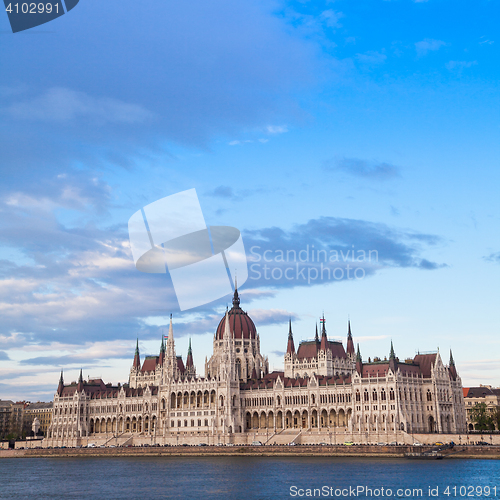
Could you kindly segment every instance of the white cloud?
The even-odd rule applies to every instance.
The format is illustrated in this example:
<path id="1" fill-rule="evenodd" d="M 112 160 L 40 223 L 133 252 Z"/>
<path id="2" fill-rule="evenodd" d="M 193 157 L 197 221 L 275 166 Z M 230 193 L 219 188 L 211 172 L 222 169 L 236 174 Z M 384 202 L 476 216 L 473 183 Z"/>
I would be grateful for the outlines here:
<path id="1" fill-rule="evenodd" d="M 463 69 L 472 67 L 473 66 L 478 64 L 477 61 L 453 61 L 453 60 L 448 62 L 445 66 L 448 70 L 453 71 L 461 72 Z"/>
<path id="2" fill-rule="evenodd" d="M 288 132 L 288 130 L 287 126 L 278 126 L 268 125 L 266 128 L 267 132 L 271 134 L 279 134 Z"/>
<path id="3" fill-rule="evenodd" d="M 358 61 L 364 64 L 375 65 L 384 63 L 387 58 L 386 55 L 376 51 L 368 51 L 365 53 L 359 53 L 355 55 Z"/>
<path id="4" fill-rule="evenodd" d="M 105 97 L 92 97 L 85 93 L 54 86 L 41 95 L 33 99 L 11 104 L 5 111 L 14 119 L 54 122 L 68 122 L 85 118 L 101 123 L 118 123 L 131 124 L 142 123 L 150 120 L 153 114 L 140 105 L 132 104 L 116 99 Z"/>
<path id="5" fill-rule="evenodd" d="M 422 56 L 426 55 L 430 51 L 436 51 L 443 47 L 447 45 L 444 41 L 427 38 L 423 40 L 415 43 L 415 46 L 418 56 Z"/>

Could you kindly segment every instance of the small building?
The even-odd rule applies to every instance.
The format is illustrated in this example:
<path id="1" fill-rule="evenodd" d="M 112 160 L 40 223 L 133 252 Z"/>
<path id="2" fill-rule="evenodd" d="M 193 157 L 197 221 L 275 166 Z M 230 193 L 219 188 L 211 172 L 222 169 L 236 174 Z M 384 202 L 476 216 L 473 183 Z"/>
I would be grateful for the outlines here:
<path id="1" fill-rule="evenodd" d="M 475 405 L 483 403 L 486 404 L 487 412 L 491 415 L 495 412 L 500 409 L 500 388 L 494 388 L 489 385 L 481 385 L 478 387 L 473 387 L 463 388 L 464 399 L 465 405 L 468 430 L 474 430 L 474 425 L 476 423 L 471 420 L 471 412 Z"/>
<path id="2" fill-rule="evenodd" d="M 39 431 L 43 433 L 44 436 L 47 435 L 47 431 L 52 421 L 52 414 L 53 402 L 39 402 L 28 404 L 24 409 L 24 418 L 25 428 L 30 430 L 33 422 L 36 417 L 40 424 Z"/>

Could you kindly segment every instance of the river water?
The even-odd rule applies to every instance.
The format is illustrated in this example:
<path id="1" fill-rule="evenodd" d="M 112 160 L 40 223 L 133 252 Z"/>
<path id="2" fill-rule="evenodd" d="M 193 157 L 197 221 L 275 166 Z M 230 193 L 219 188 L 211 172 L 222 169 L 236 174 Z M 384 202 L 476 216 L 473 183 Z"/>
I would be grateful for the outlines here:
<path id="1" fill-rule="evenodd" d="M 478 460 L 454 459 L 427 461 L 400 459 L 322 457 L 289 458 L 277 457 L 201 457 L 47 458 L 17 458 L 0 460 L 0 498 L 11 499 L 170 499 L 231 499 L 344 498 L 500 498 L 500 460 Z"/>

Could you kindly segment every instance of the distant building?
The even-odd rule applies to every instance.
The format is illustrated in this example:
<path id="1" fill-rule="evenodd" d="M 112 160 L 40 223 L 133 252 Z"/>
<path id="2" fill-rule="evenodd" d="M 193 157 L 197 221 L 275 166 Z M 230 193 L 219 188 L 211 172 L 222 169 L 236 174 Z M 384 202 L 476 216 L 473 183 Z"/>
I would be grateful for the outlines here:
<path id="1" fill-rule="evenodd" d="M 464 399 L 467 418 L 467 422 L 468 430 L 474 430 L 475 422 L 472 421 L 471 416 L 471 410 L 476 404 L 485 403 L 487 411 L 490 415 L 500 409 L 500 388 L 493 388 L 489 385 L 481 385 L 478 387 L 463 388 Z"/>
<path id="2" fill-rule="evenodd" d="M 14 434 L 17 439 L 23 437 L 24 429 L 24 409 L 28 402 L 23 401 L 21 402 L 13 403 L 11 407 L 10 426 L 9 433 Z"/>
<path id="3" fill-rule="evenodd" d="M 39 429 L 45 437 L 52 420 L 52 414 L 53 402 L 45 403 L 46 402 L 29 403 L 24 409 L 24 418 L 23 416 L 25 431 L 27 428 L 27 433 L 32 430 L 32 425 L 35 418 L 37 418 L 40 425 Z"/>
<path id="4" fill-rule="evenodd" d="M 13 402 L 9 400 L 0 400 L 0 439 L 6 439 L 6 438 L 10 431 L 11 414 L 11 410 Z"/>
<path id="5" fill-rule="evenodd" d="M 418 354 L 414 358 L 400 361 L 391 344 L 388 358 L 363 361 L 358 343 L 356 352 L 349 323 L 345 350 L 342 342 L 327 338 L 325 319 L 321 319 L 321 332 L 317 329 L 313 340 L 301 342 L 296 351 L 290 322 L 283 371 L 269 372 L 268 359 L 260 353 L 260 339 L 253 321 L 240 306 L 240 299 L 236 289 L 232 308 L 222 317 L 214 335 L 212 356 L 205 361 L 205 377 L 196 375 L 190 343 L 185 365 L 175 350 L 172 318 L 166 343 L 162 339 L 159 356 L 148 356 L 141 365 L 138 344 L 129 376 L 129 383 L 122 386 L 105 385 L 101 379 L 84 381 L 80 371 L 79 381 L 65 386 L 62 373 L 54 400 L 52 423 L 48 431 L 47 445 L 81 444 L 89 438 L 104 443 L 115 439 L 115 444 L 157 442 L 174 444 L 179 442 L 206 443 L 211 440 L 250 443 L 257 434 L 275 442 L 286 442 L 301 436 L 301 442 L 322 442 L 338 435 L 355 441 L 390 442 L 417 433 L 457 433 L 466 431 L 466 419 L 462 386 L 451 352 L 448 367 L 443 363 L 439 352 Z"/>

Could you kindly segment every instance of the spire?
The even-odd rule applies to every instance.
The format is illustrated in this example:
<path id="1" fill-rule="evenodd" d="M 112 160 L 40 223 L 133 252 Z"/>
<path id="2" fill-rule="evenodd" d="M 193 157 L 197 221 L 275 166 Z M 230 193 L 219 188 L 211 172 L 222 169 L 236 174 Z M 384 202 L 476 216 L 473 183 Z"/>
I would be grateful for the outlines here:
<path id="1" fill-rule="evenodd" d="M 395 374 L 397 370 L 397 360 L 396 358 L 392 340 L 391 341 L 391 346 L 389 360 L 389 366 L 392 370 Z"/>
<path id="2" fill-rule="evenodd" d="M 191 343 L 191 339 L 189 339 L 189 344 L 187 356 L 186 361 L 186 369 L 188 370 L 188 374 L 191 375 L 192 375 L 191 370 L 192 370 L 194 366 L 192 352 Z"/>
<path id="3" fill-rule="evenodd" d="M 295 352 L 294 342 L 293 337 L 292 329 L 291 318 L 289 320 L 289 328 L 288 341 L 286 354 L 294 354 Z"/>
<path id="4" fill-rule="evenodd" d="M 355 353 L 354 345 L 352 336 L 351 329 L 350 320 L 348 320 L 348 327 L 347 346 L 347 354 L 350 355 L 354 355 Z"/>
<path id="5" fill-rule="evenodd" d="M 327 343 L 327 336 L 326 334 L 325 319 L 323 314 L 322 322 L 322 326 L 321 345 L 321 350 L 322 350 L 326 352 L 328 344 Z"/>
<path id="6" fill-rule="evenodd" d="M 237 284 L 235 280 L 235 289 L 232 302 L 234 308 L 238 309 L 239 307 L 240 301 L 237 288 Z"/>
<path id="7" fill-rule="evenodd" d="M 61 373 L 58 386 L 57 393 L 60 397 L 61 396 L 64 388 L 63 371 L 62 369 L 61 372 Z"/>
<path id="8" fill-rule="evenodd" d="M 161 343 L 160 352 L 158 360 L 158 364 L 161 366 L 163 365 L 165 356 L 165 346 L 163 332 L 162 334 L 162 338 Z"/>
<path id="9" fill-rule="evenodd" d="M 172 341 L 173 343 L 173 329 L 172 318 L 172 314 L 170 314 L 169 332 L 168 335 L 168 342 Z"/>
<path id="10" fill-rule="evenodd" d="M 362 358 L 360 352 L 359 343 L 357 344 L 356 363 L 356 370 L 361 376 L 362 374 L 362 366 L 363 366 L 362 362 Z"/>
<path id="11" fill-rule="evenodd" d="M 77 391 L 80 392 L 83 388 L 83 383 L 82 368 L 80 371 L 77 387 Z"/>
<path id="12" fill-rule="evenodd" d="M 140 369 L 140 356 L 139 352 L 138 337 L 137 340 L 134 358 L 133 367 L 134 368 L 138 370 Z"/>
<path id="13" fill-rule="evenodd" d="M 223 338 L 224 340 L 228 340 L 231 338 L 231 334 L 229 320 L 229 313 L 227 309 L 226 308 L 225 320 L 225 324 Z M 239 300 L 238 298 L 238 302 L 239 304 Z M 233 299 L 233 303 L 234 305 L 234 301 Z"/>
<path id="14" fill-rule="evenodd" d="M 451 349 L 450 348 L 450 353 L 449 370 L 450 376 L 454 381 L 456 380 L 458 376 L 455 364 L 452 353 Z"/>
<path id="15" fill-rule="evenodd" d="M 316 343 L 319 343 L 318 329 L 317 323 L 316 322 L 316 326 L 315 339 Z"/>

